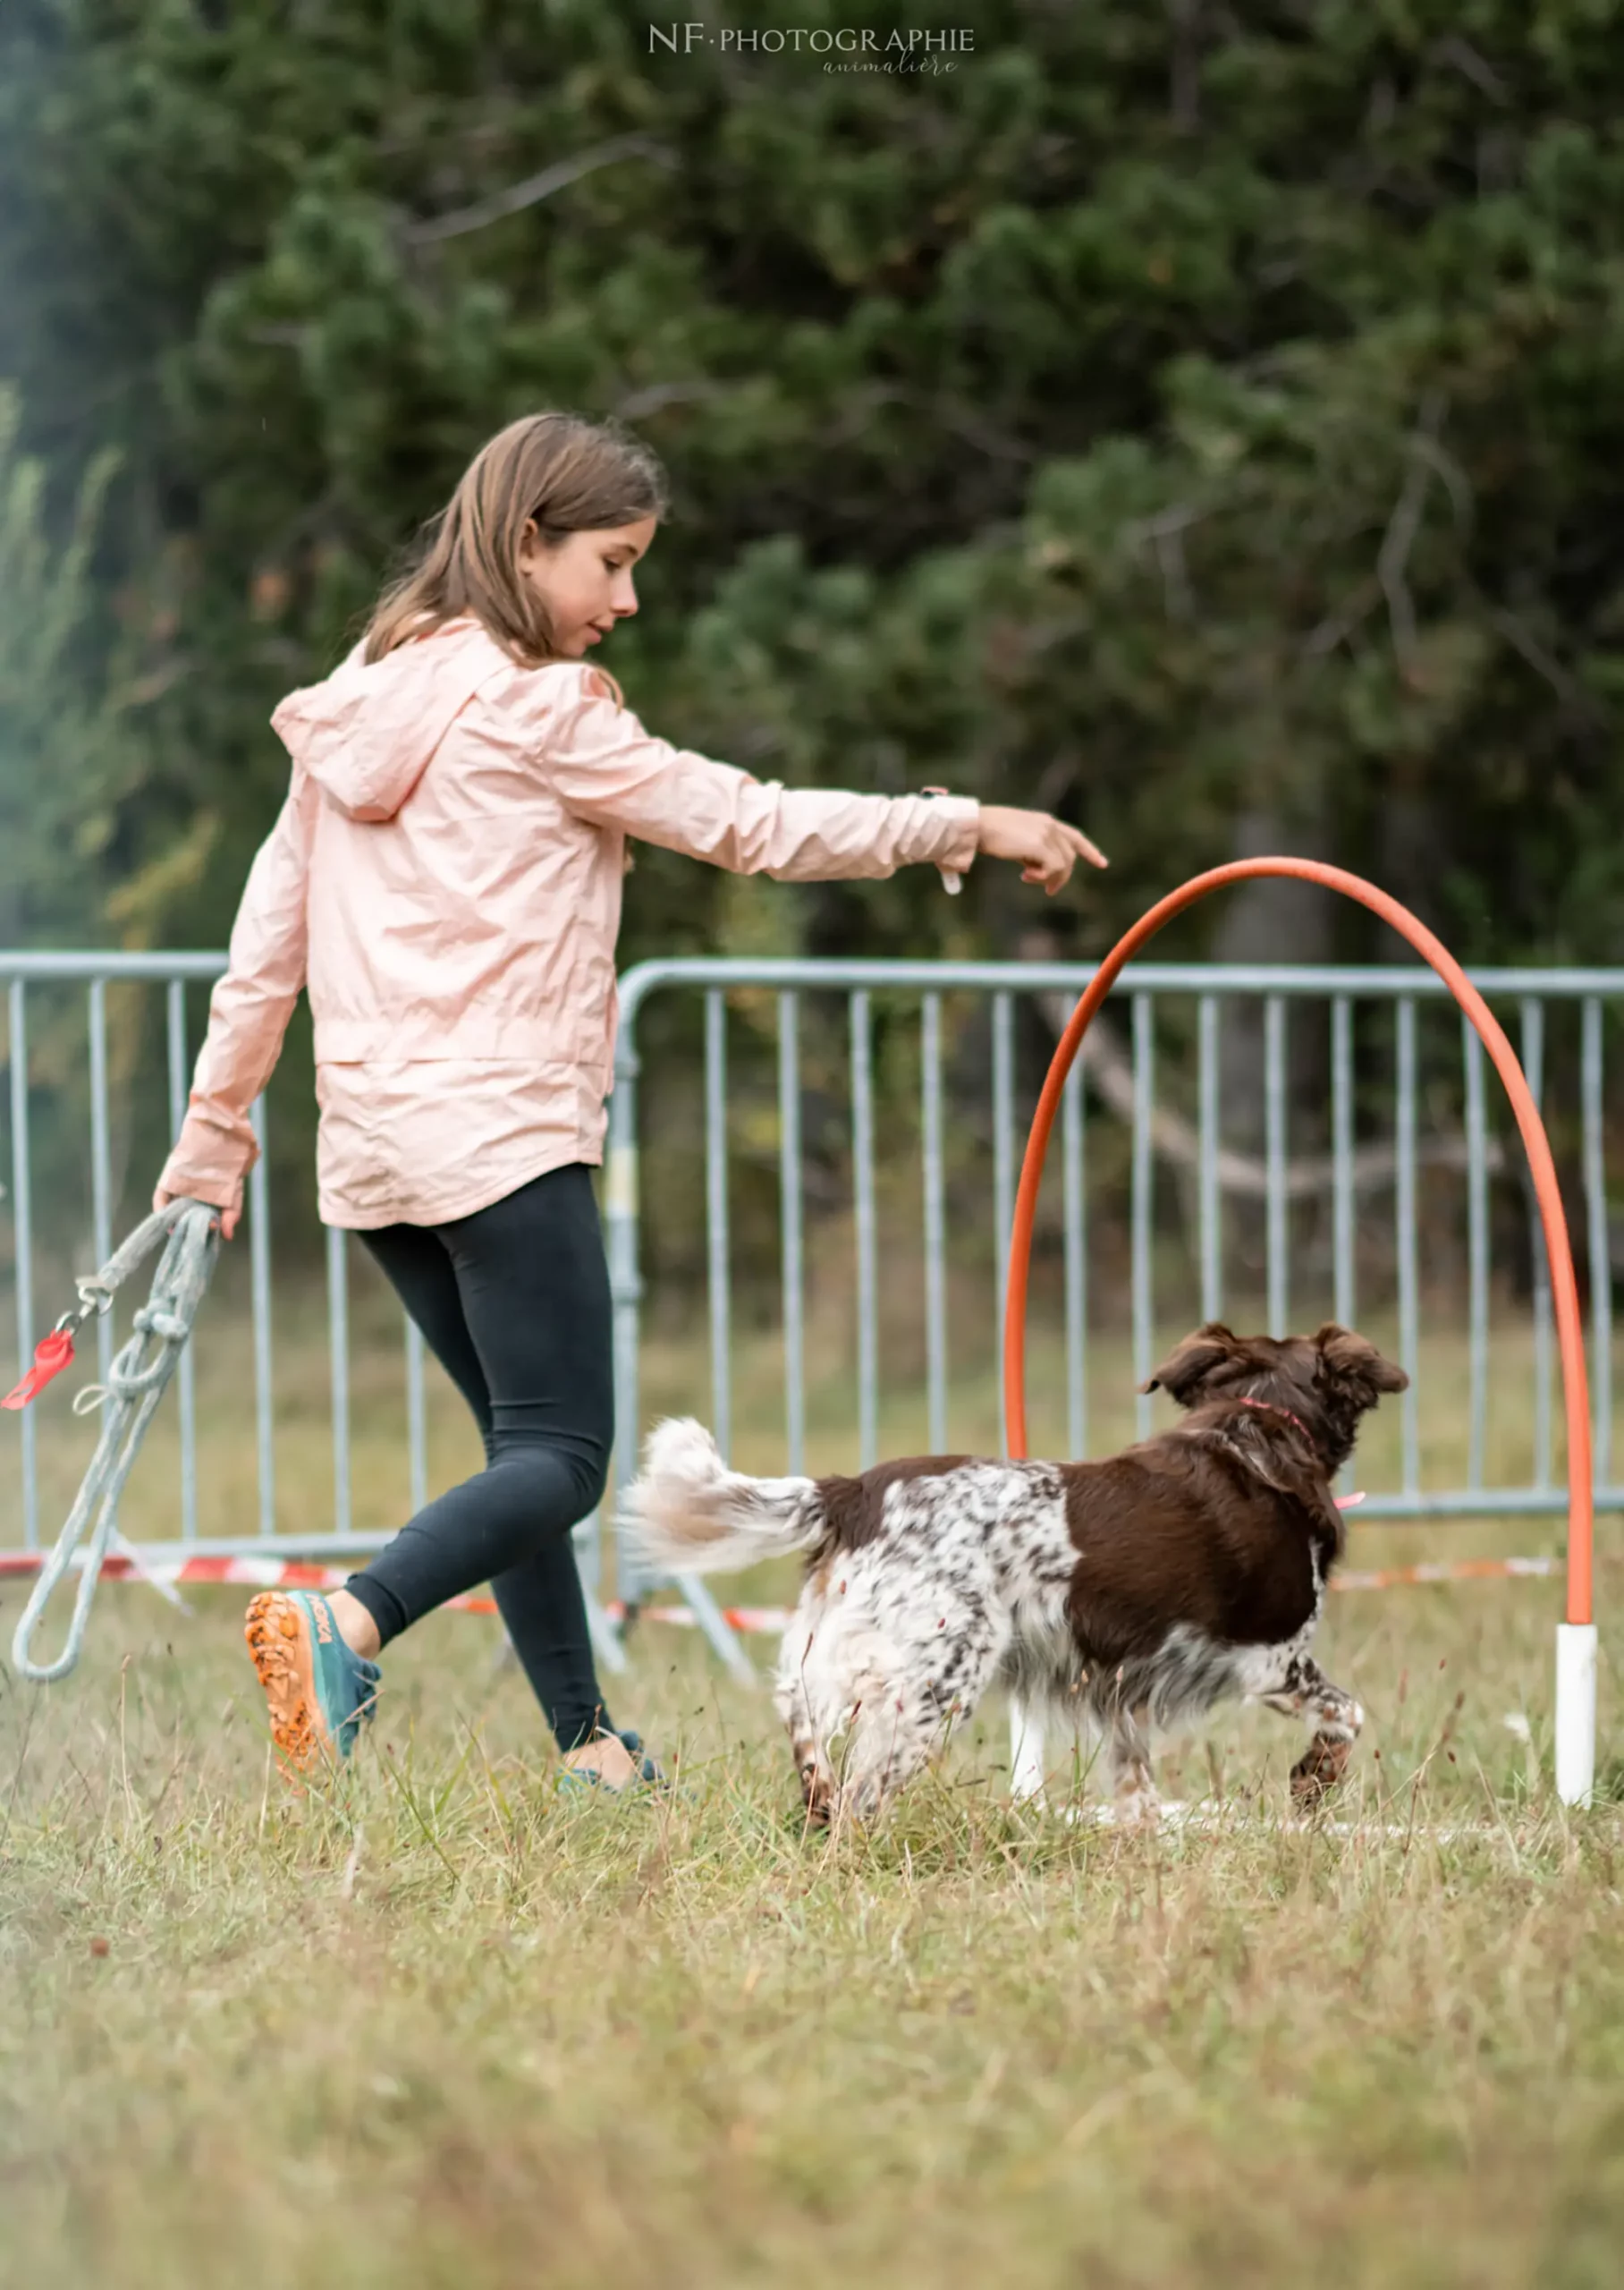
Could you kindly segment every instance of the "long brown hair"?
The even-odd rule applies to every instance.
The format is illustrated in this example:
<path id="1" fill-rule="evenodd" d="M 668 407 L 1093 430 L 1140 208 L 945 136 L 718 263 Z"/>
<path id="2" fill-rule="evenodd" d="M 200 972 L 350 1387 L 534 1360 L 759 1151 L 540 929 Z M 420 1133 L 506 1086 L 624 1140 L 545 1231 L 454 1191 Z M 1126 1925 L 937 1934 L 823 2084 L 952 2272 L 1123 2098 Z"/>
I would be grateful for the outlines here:
<path id="1" fill-rule="evenodd" d="M 520 418 L 488 441 L 468 468 L 446 507 L 427 527 L 417 564 L 385 589 L 366 632 L 364 659 L 373 663 L 403 642 L 469 614 L 521 665 L 533 667 L 561 656 L 545 605 L 518 565 L 526 523 L 533 520 L 544 542 L 556 543 L 575 530 L 611 529 L 666 513 L 670 500 L 664 470 L 652 450 L 617 423 L 551 411 Z"/>

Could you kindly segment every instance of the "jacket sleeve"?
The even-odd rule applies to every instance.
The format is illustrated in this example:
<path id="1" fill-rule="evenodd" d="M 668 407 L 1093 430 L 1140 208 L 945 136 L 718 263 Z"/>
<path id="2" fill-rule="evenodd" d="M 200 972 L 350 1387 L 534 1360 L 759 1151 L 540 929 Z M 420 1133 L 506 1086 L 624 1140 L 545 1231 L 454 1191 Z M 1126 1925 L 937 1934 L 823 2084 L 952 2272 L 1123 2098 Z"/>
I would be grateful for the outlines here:
<path id="1" fill-rule="evenodd" d="M 595 669 L 537 672 L 542 689 L 525 711 L 541 768 L 560 799 L 575 816 L 741 874 L 762 873 L 781 880 L 881 878 L 905 864 L 928 861 L 962 875 L 978 847 L 979 803 L 968 798 L 887 797 L 838 791 L 791 791 L 650 734 L 630 710 L 617 705 Z"/>
<path id="2" fill-rule="evenodd" d="M 318 792 L 306 772 L 299 768 L 275 825 L 253 861 L 231 935 L 227 970 L 213 988 L 207 1036 L 196 1064 L 189 1106 L 179 1137 L 159 1179 L 159 1188 L 173 1195 L 190 1195 L 228 1210 L 241 1209 L 243 1179 L 258 1156 L 248 1110 L 268 1081 L 305 977 L 307 941 L 306 897 L 310 847 Z"/>

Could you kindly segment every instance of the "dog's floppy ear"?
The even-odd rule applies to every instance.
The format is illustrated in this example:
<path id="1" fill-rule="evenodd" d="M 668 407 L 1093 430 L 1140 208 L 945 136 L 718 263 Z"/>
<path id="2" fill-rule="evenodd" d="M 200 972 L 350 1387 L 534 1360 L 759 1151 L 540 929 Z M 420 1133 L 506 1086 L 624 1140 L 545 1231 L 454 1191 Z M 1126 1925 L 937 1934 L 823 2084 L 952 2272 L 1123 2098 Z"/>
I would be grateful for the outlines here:
<path id="1" fill-rule="evenodd" d="M 1401 1393 L 1408 1387 L 1409 1377 L 1401 1367 L 1385 1358 L 1367 1339 L 1335 1322 L 1323 1325 L 1313 1340 L 1321 1356 L 1324 1375 L 1347 1390 L 1363 1409 L 1375 1406 L 1381 1395 Z"/>
<path id="2" fill-rule="evenodd" d="M 1219 1367 L 1231 1361 L 1245 1349 L 1241 1343 L 1225 1325 L 1209 1322 L 1182 1340 L 1139 1390 L 1147 1394 L 1163 1387 L 1182 1407 L 1192 1405 L 1206 1378 Z"/>

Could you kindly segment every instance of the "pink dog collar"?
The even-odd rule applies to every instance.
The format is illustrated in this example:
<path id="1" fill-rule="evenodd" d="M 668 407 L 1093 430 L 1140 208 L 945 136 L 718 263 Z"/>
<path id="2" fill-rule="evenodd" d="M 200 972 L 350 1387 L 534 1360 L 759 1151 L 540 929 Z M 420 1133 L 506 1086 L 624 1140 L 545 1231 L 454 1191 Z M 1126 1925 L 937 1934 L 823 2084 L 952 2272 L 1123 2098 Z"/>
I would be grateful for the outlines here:
<path id="1" fill-rule="evenodd" d="M 1238 1395 L 1240 1404 L 1263 1412 L 1273 1412 L 1286 1419 L 1298 1429 L 1313 1446 L 1314 1441 L 1306 1426 L 1291 1411 L 1277 1404 L 1244 1395 Z"/>
<path id="2" fill-rule="evenodd" d="M 1275 1412 L 1286 1418 L 1313 1444 L 1312 1436 L 1300 1420 L 1290 1411 L 1272 1403 L 1266 1403 L 1247 1395 L 1237 1395 L 1240 1404 L 1261 1411 Z M 1366 1491 L 1360 1490 L 1332 1497 L 1336 1508 L 1346 1510 L 1356 1507 L 1366 1500 Z"/>

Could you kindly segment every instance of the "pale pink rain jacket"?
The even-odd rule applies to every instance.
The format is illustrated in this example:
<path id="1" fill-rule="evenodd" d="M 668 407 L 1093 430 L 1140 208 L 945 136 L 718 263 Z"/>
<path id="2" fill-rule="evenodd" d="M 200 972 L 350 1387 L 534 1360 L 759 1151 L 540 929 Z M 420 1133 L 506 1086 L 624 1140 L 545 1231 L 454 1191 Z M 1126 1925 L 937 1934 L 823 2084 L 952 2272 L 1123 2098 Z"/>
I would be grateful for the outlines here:
<path id="1" fill-rule="evenodd" d="M 284 698 L 271 719 L 293 757 L 291 792 L 247 881 L 180 1135 L 160 1187 L 234 1209 L 257 1152 L 248 1110 L 273 1072 L 300 988 L 308 988 L 315 1026 L 320 1215 L 342 1228 L 436 1223 L 472 1214 L 552 1167 L 602 1159 L 616 1019 L 615 948 L 630 836 L 740 871 L 800 880 L 883 878 L 916 861 L 964 872 L 977 852 L 979 805 L 968 799 L 787 790 L 650 735 L 584 661 L 520 668 L 475 621 L 462 619 L 365 666 L 359 648 L 326 682 Z"/>

